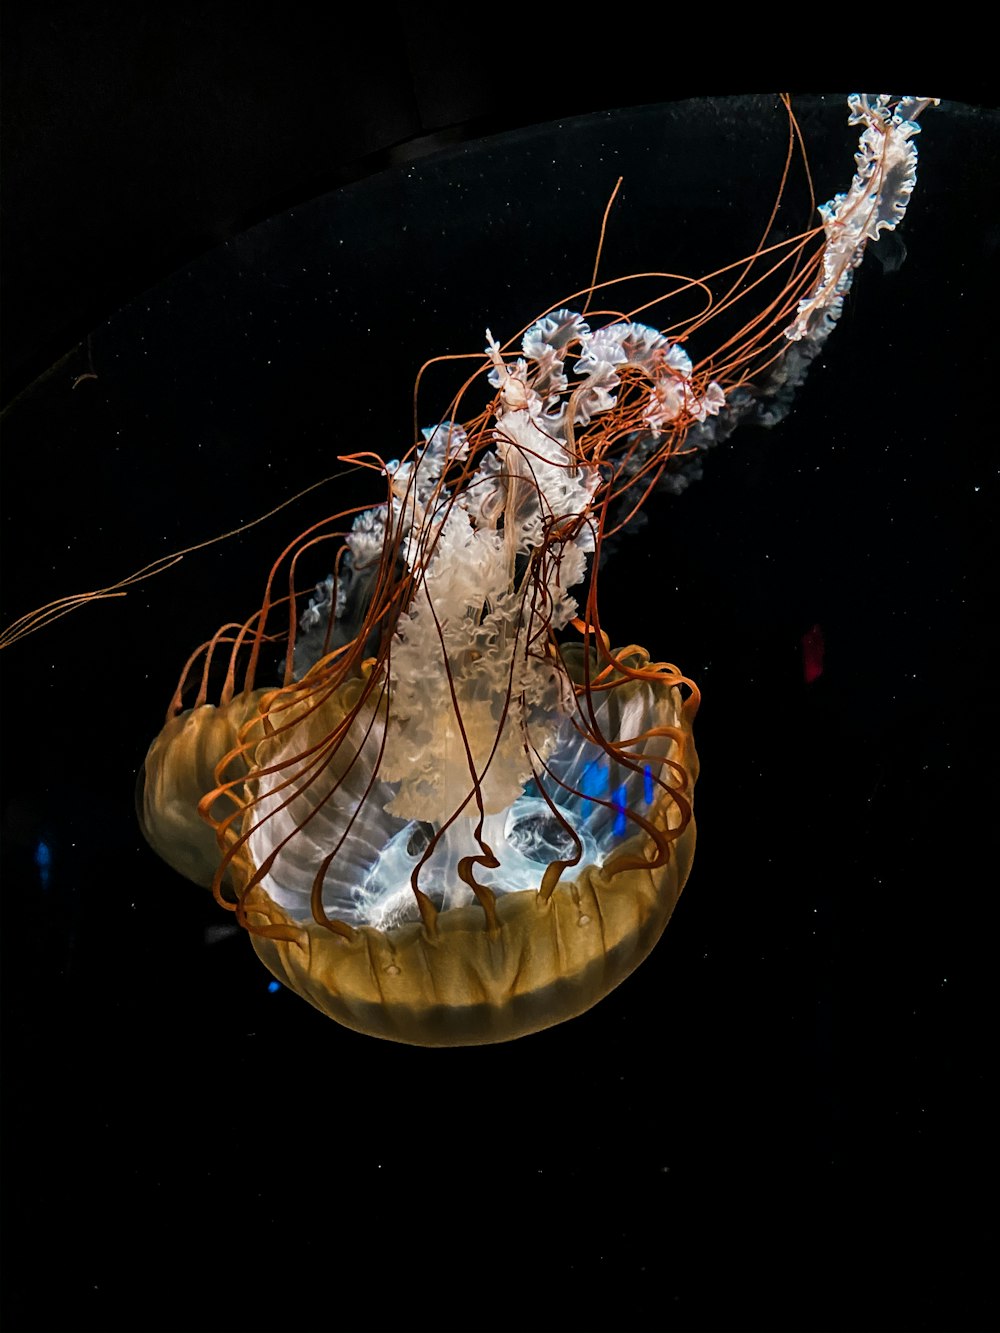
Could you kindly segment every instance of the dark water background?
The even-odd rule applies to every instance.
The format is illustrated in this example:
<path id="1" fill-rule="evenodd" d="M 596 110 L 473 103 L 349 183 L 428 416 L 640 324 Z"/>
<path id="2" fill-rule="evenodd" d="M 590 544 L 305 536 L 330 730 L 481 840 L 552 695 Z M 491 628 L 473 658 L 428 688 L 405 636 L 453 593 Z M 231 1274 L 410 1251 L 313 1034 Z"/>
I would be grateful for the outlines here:
<path id="1" fill-rule="evenodd" d="M 842 320 L 784 425 L 741 431 L 707 460 L 705 478 L 680 498 L 658 497 L 603 573 L 608 629 L 677 662 L 701 684 L 699 846 L 692 877 L 662 943 L 632 979 L 580 1020 L 504 1047 L 437 1052 L 381 1044 L 338 1028 L 269 980 L 244 937 L 215 938 L 227 918 L 149 852 L 133 819 L 133 782 L 188 652 L 222 621 L 250 613 L 273 555 L 321 512 L 364 500 L 356 482 L 332 483 L 251 532 L 197 554 L 121 599 L 92 605 L 3 654 L 4 1296 L 6 1329 L 884 1329 L 987 1328 L 987 1235 L 979 1216 L 993 1176 L 991 1080 L 995 779 L 986 751 L 997 722 L 989 628 L 996 563 L 996 464 L 988 326 L 998 230 L 980 183 L 997 169 L 996 117 L 952 102 L 926 115 L 902 267 L 867 259 Z M 108 584 L 150 559 L 238 525 L 335 469 L 336 454 L 368 448 L 393 457 L 409 445 L 412 376 L 431 353 L 479 349 L 486 324 L 503 338 L 588 280 L 601 212 L 618 175 L 626 178 L 605 251 L 604 271 L 710 269 L 753 248 L 781 171 L 786 125 L 774 97 L 683 102 L 585 116 L 456 143 L 274 215 L 125 305 L 8 408 L 4 425 L 4 621 L 59 594 Z M 839 97 L 796 102 L 821 200 L 849 183 L 854 135 Z M 800 640 L 819 624 L 827 647 L 822 678 L 804 682 Z M 423 421 L 433 422 L 454 380 L 430 380 Z"/>

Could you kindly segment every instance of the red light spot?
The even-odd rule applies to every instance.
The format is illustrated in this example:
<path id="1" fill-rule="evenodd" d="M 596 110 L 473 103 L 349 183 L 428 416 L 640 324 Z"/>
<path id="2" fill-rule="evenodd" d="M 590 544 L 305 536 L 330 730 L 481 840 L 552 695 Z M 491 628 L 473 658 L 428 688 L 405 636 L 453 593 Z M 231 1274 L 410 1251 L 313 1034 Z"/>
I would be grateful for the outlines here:
<path id="1" fill-rule="evenodd" d="M 813 626 L 803 634 L 801 641 L 802 653 L 803 676 L 806 684 L 811 684 L 821 676 L 823 671 L 825 644 L 822 628 L 818 624 Z"/>

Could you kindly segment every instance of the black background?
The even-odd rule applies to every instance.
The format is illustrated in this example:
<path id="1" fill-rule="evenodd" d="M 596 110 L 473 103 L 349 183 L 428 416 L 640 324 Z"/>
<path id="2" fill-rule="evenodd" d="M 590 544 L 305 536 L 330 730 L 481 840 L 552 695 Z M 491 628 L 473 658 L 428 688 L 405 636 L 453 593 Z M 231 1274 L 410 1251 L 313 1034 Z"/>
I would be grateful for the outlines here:
<path id="1" fill-rule="evenodd" d="M 927 114 L 902 267 L 867 258 L 840 326 L 782 427 L 742 431 L 707 461 L 705 479 L 680 498 L 658 497 L 603 572 L 608 628 L 676 661 L 701 684 L 699 850 L 691 880 L 662 944 L 630 980 L 582 1019 L 506 1047 L 437 1052 L 388 1046 L 337 1028 L 286 991 L 268 992 L 268 975 L 208 898 L 158 864 L 134 825 L 131 789 L 186 655 L 224 619 L 249 614 L 273 554 L 317 513 L 364 499 L 354 480 L 334 482 L 248 534 L 200 552 L 121 599 L 94 604 L 3 653 L 4 1324 L 7 1329 L 985 1328 L 993 1168 L 990 1023 L 995 782 L 985 749 L 997 723 L 990 651 L 996 485 L 987 325 L 997 234 L 982 187 L 997 168 L 996 117 L 953 102 Z M 169 23 L 102 7 L 12 6 L 6 24 L 4 622 L 52 597 L 109 583 L 157 556 L 233 528 L 336 469 L 336 454 L 370 447 L 390 457 L 409 445 L 411 381 L 426 355 L 479 348 L 486 324 L 504 337 L 588 278 L 601 211 L 618 174 L 626 176 L 605 253 L 605 272 L 659 266 L 700 272 L 752 249 L 780 176 L 785 126 L 777 100 L 710 98 L 605 115 L 682 89 L 579 79 L 535 33 L 538 74 L 508 53 L 534 34 L 471 31 L 390 7 L 365 41 L 325 22 L 177 6 Z M 841 97 L 796 100 L 821 199 L 848 184 L 853 143 Z M 818 622 L 828 645 L 824 676 L 805 685 L 799 641 Z M 433 421 L 453 381 L 429 381 L 422 420 Z"/>

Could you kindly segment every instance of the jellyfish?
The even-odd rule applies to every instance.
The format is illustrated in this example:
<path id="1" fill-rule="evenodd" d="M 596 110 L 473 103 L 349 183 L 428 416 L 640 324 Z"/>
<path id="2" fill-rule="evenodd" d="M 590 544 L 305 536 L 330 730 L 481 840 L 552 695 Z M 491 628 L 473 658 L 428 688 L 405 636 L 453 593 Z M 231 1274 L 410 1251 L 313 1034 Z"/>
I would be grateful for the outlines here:
<path id="1" fill-rule="evenodd" d="M 373 504 L 316 521 L 273 562 L 258 610 L 245 622 L 228 622 L 190 657 L 139 780 L 139 819 L 152 849 L 232 912 L 274 977 L 338 1023 L 375 1037 L 430 1047 L 517 1039 L 583 1013 L 627 977 L 658 943 L 687 879 L 695 849 L 694 789 L 699 770 L 692 729 L 700 695 L 693 680 L 637 643 L 614 644 L 601 625 L 600 569 L 654 490 L 683 488 L 705 453 L 744 420 L 777 421 L 831 331 L 867 244 L 902 220 L 915 180 L 917 118 L 933 99 L 854 95 L 849 120 L 862 128 L 853 180 L 803 233 L 781 240 L 769 224 L 755 252 L 700 279 L 665 273 L 599 280 L 542 313 L 505 344 L 490 332 L 448 407 L 399 460 L 364 452 L 343 456 L 379 489 Z M 303 592 L 299 566 L 322 555 L 331 573 Z M 787 99 L 790 162 L 799 130 Z"/>

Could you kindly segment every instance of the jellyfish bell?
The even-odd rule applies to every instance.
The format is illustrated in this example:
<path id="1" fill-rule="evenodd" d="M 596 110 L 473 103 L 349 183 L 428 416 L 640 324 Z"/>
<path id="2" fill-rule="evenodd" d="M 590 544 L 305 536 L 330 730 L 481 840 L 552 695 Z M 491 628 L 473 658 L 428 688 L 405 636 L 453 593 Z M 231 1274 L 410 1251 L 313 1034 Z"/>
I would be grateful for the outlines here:
<path id="1" fill-rule="evenodd" d="M 635 968 L 657 942 L 684 886 L 695 850 L 693 795 L 698 766 L 691 730 L 699 691 L 679 669 L 632 643 L 614 649 L 601 624 L 597 582 L 602 553 L 664 479 L 679 487 L 688 464 L 744 420 L 775 421 L 833 327 L 866 244 L 899 223 L 915 180 L 915 120 L 928 99 L 854 98 L 851 119 L 863 127 L 852 186 L 820 210 L 821 225 L 783 242 L 765 233 L 755 254 L 695 281 L 664 274 L 661 296 L 627 301 L 630 278 L 597 283 L 533 321 L 514 348 L 486 335 L 486 348 L 447 413 L 399 462 L 357 454 L 346 461 L 379 474 L 380 503 L 317 523 L 275 561 L 260 608 L 244 625 L 227 625 L 188 663 L 166 726 L 147 756 L 140 798 L 140 821 L 153 848 L 233 911 L 274 976 L 338 1022 L 370 1035 L 426 1046 L 506 1041 L 573 1017 L 595 1004 Z M 302 608 L 299 563 L 327 542 L 334 569 Z M 687 294 L 701 305 L 661 329 L 647 322 L 650 311 Z M 689 351 L 717 318 L 746 311 L 697 363 Z M 261 689 L 262 666 L 277 645 L 284 657 L 280 684 Z M 192 710 L 181 712 L 184 685 L 200 661 L 203 680 Z M 227 664 L 218 706 L 208 702 L 208 681 L 220 656 Z M 490 405 L 471 418 L 462 408 L 473 386 L 488 391 Z"/>
<path id="2" fill-rule="evenodd" d="M 690 868 L 695 842 L 690 798 L 696 769 L 690 727 L 693 710 L 670 679 L 617 681 L 599 706 L 598 724 L 614 737 L 611 714 L 629 735 L 629 751 L 645 760 L 620 765 L 580 733 L 568 708 L 545 737 L 543 775 L 523 783 L 521 766 L 498 760 L 494 793 L 467 791 L 449 824 L 433 819 L 419 781 L 408 795 L 376 772 L 377 756 L 396 748 L 377 719 L 357 704 L 373 684 L 370 673 L 314 710 L 310 700 L 292 706 L 290 720 L 255 751 L 258 776 L 248 802 L 259 822 L 231 863 L 243 894 L 242 909 L 258 953 L 280 980 L 347 1027 L 400 1041 L 430 1045 L 483 1043 L 521 1036 L 578 1014 L 595 1003 L 639 964 L 662 934 Z M 348 741 L 328 765 L 314 759 L 349 717 Z M 650 776 L 670 765 L 670 778 L 661 791 Z M 453 733 L 439 751 L 465 748 Z M 311 907 L 319 883 L 324 921 Z M 517 785 L 517 795 L 506 803 L 500 787 Z M 630 808 L 639 812 L 634 835 L 627 828 Z M 294 797 L 284 799 L 286 775 L 293 776 Z M 318 771 L 314 783 L 304 778 L 310 763 Z M 639 674 L 646 668 L 637 654 L 631 663 Z"/>

